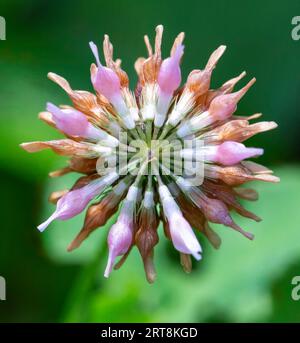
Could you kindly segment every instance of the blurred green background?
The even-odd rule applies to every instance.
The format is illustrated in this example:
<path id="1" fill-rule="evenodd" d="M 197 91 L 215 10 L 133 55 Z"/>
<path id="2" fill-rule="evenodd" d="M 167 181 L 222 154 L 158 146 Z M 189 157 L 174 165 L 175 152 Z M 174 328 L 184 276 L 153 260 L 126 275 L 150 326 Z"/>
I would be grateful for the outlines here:
<path id="1" fill-rule="evenodd" d="M 0 301 L 0 322 L 7 322 L 145 322 L 300 322 L 300 303 L 291 299 L 292 277 L 300 274 L 300 165 L 299 161 L 300 97 L 300 42 L 291 39 L 291 18 L 300 14 L 299 0 L 281 2 L 256 0 L 248 1 L 181 1 L 177 0 L 127 1 L 55 1 L 35 0 L 23 1 L 1 0 L 0 15 L 7 19 L 7 41 L 0 41 L 0 148 L 1 198 L 0 273 L 7 281 L 7 301 Z M 238 223 L 257 237 L 251 243 L 238 234 L 223 227 L 216 228 L 223 241 L 221 249 L 215 252 L 202 237 L 204 257 L 200 263 L 194 263 L 193 273 L 187 276 L 181 269 L 177 254 L 163 236 L 156 252 L 157 280 L 153 286 L 147 284 L 137 250 L 133 251 L 125 265 L 107 280 L 102 277 L 107 255 L 106 240 L 107 227 L 98 231 L 77 251 L 67 254 L 66 247 L 81 226 L 83 215 L 66 222 L 55 222 L 41 235 L 35 227 L 53 211 L 54 207 L 46 202 L 50 191 L 70 186 L 76 175 L 49 180 L 48 172 L 64 165 L 64 160 L 47 151 L 31 156 L 19 148 L 18 144 L 25 141 L 56 138 L 58 134 L 37 119 L 37 113 L 45 108 L 46 101 L 57 103 L 69 103 L 67 96 L 54 84 L 45 78 L 48 71 L 52 71 L 66 77 L 74 88 L 91 90 L 88 65 L 94 60 L 87 44 L 91 39 L 101 46 L 103 35 L 109 33 L 115 48 L 115 55 L 122 58 L 124 67 L 131 78 L 132 88 L 136 80 L 133 64 L 137 57 L 146 55 L 142 36 L 147 32 L 153 40 L 155 26 L 161 23 L 165 26 L 163 50 L 165 57 L 176 34 L 181 31 L 186 31 L 185 55 L 182 67 L 184 78 L 191 69 L 202 68 L 211 52 L 222 43 L 229 47 L 214 73 L 213 86 L 221 85 L 224 81 L 246 70 L 249 78 L 255 75 L 257 82 L 240 104 L 238 114 L 264 113 L 263 120 L 275 120 L 279 125 L 278 129 L 251 139 L 248 144 L 265 147 L 265 155 L 259 160 L 273 169 L 282 180 L 280 184 L 254 184 L 261 196 L 258 202 L 249 204 L 248 208 L 264 219 L 260 224 L 239 218 Z"/>

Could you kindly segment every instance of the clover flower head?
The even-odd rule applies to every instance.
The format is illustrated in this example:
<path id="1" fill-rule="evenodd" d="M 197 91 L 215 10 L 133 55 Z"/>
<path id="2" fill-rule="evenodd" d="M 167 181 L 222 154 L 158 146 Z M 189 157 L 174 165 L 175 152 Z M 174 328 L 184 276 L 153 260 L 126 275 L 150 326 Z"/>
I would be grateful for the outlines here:
<path id="1" fill-rule="evenodd" d="M 119 211 L 116 221 L 108 233 L 109 256 L 104 276 L 108 277 L 114 267 L 120 267 L 134 246 L 138 248 L 144 265 L 147 281 L 154 282 L 156 275 L 154 264 L 154 249 L 159 241 L 160 222 L 164 233 L 179 253 L 182 266 L 187 273 L 191 271 L 191 255 L 197 260 L 202 259 L 202 248 L 196 235 L 203 234 L 216 249 L 221 245 L 221 239 L 211 227 L 210 223 L 222 224 L 239 232 L 249 239 L 253 239 L 253 235 L 243 230 L 231 217 L 232 211 L 256 221 L 261 219 L 240 205 L 239 199 L 257 200 L 257 193 L 252 189 L 238 187 L 249 181 L 256 180 L 271 182 L 279 181 L 268 168 L 247 159 L 263 155 L 263 149 L 245 146 L 243 142 L 254 135 L 275 128 L 276 122 L 250 122 L 260 117 L 260 113 L 244 117 L 236 114 L 238 103 L 255 81 L 254 78 L 238 90 L 234 91 L 236 84 L 245 76 L 245 72 L 231 79 L 216 89 L 210 89 L 211 76 L 226 47 L 222 45 L 212 53 L 203 69 L 193 70 L 181 87 L 181 63 L 184 51 L 184 33 L 180 33 L 175 40 L 169 56 L 163 59 L 161 52 L 163 28 L 160 24 L 156 29 L 154 49 L 150 43 L 148 36 L 144 37 L 148 54 L 146 58 L 139 57 L 134 64 L 139 80 L 133 93 L 129 88 L 129 80 L 126 72 L 121 69 L 121 61 L 113 58 L 113 47 L 108 36 L 104 36 L 103 48 L 105 64 L 101 62 L 97 46 L 91 41 L 90 48 L 97 64 L 91 64 L 91 80 L 95 93 L 73 89 L 65 79 L 53 73 L 49 73 L 48 77 L 59 85 L 70 97 L 73 106 L 57 106 L 51 103 L 47 103 L 45 112 L 40 113 L 39 118 L 65 135 L 64 139 L 23 143 L 22 148 L 31 153 L 49 148 L 56 153 L 70 158 L 66 167 L 49 174 L 53 177 L 61 176 L 72 171 L 83 174 L 69 190 L 53 192 L 49 200 L 57 205 L 54 213 L 38 227 L 41 232 L 55 220 L 67 220 L 87 209 L 82 229 L 68 247 L 69 252 L 75 249 L 94 231 L 104 226 L 111 217 Z"/>

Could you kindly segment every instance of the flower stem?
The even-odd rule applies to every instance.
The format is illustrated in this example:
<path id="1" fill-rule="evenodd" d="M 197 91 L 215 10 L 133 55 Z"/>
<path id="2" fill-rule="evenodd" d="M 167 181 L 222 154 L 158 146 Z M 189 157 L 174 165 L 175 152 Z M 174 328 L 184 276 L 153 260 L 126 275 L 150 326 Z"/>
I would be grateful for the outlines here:
<path id="1" fill-rule="evenodd" d="M 88 266 L 82 266 L 77 278 L 74 283 L 74 285 L 68 294 L 61 317 L 61 322 L 82 322 L 86 320 L 83 317 L 83 310 L 87 300 L 90 292 L 95 281 L 97 273 L 102 270 L 99 268 L 99 264 L 104 267 L 107 249 L 106 248 L 106 240 L 103 240 L 98 252 L 94 258 Z"/>

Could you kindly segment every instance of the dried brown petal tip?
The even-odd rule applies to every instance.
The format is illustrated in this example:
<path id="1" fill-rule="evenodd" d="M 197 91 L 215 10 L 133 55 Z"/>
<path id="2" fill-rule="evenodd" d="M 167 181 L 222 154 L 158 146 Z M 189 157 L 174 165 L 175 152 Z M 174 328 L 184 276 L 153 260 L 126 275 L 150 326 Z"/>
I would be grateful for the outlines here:
<path id="1" fill-rule="evenodd" d="M 54 204 L 56 204 L 59 199 L 66 194 L 69 190 L 59 190 L 61 191 L 56 191 L 51 193 L 48 199 L 48 201 Z"/>
<path id="2" fill-rule="evenodd" d="M 182 266 L 184 271 L 189 274 L 190 272 L 191 274 L 192 268 L 192 261 L 190 255 L 185 254 L 181 253 L 180 254 L 180 262 Z"/>
<path id="3" fill-rule="evenodd" d="M 66 167 L 58 170 L 53 171 L 49 173 L 49 177 L 53 178 L 62 176 L 71 172 L 72 172 L 72 169 L 70 167 Z"/>
<path id="4" fill-rule="evenodd" d="M 203 232 L 211 244 L 215 249 L 219 249 L 221 245 L 222 242 L 220 236 L 211 228 L 207 222 L 206 222 L 204 226 L 204 230 Z"/>

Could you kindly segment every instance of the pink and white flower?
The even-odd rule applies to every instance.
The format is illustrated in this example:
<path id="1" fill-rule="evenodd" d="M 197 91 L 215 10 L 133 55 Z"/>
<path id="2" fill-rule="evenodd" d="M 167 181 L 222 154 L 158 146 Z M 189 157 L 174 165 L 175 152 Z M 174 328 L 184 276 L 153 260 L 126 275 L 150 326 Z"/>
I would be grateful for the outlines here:
<path id="1" fill-rule="evenodd" d="M 181 84 L 181 65 L 184 49 L 184 32 L 176 37 L 169 55 L 164 60 L 161 49 L 163 28 L 160 24 L 156 29 L 154 49 L 147 35 L 144 38 L 149 56 L 136 59 L 135 66 L 138 76 L 138 82 L 134 92 L 130 90 L 128 76 L 122 68 L 120 59 L 114 59 L 112 43 L 105 34 L 103 45 L 105 63 L 101 63 L 97 46 L 91 41 L 90 47 L 97 63 L 91 65 L 91 80 L 95 93 L 73 89 L 65 78 L 49 72 L 48 77 L 66 91 L 72 102 L 72 106 L 57 106 L 47 103 L 47 112 L 40 113 L 39 118 L 65 135 L 64 139 L 24 143 L 20 146 L 30 153 L 49 148 L 58 154 L 71 157 L 67 165 L 62 169 L 52 172 L 50 176 L 62 176 L 72 171 L 83 174 L 71 189 L 55 192 L 50 197 L 51 202 L 56 203 L 56 211 L 37 228 L 42 232 L 54 220 L 67 220 L 82 212 L 89 204 L 83 226 L 68 250 L 75 250 L 97 227 L 102 227 L 121 208 L 116 223 L 109 229 L 108 238 L 109 256 L 104 276 L 109 277 L 113 267 L 118 268 L 125 260 L 132 248 L 136 246 L 140 252 L 148 281 L 153 283 L 156 275 L 154 265 L 154 251 L 159 239 L 159 223 L 163 223 L 165 236 L 172 241 L 174 247 L 179 253 L 181 263 L 185 271 L 190 272 L 192 268 L 191 256 L 200 261 L 203 253 L 196 233 L 206 236 L 215 248 L 219 248 L 221 241 L 217 233 L 212 230 L 210 223 L 222 224 L 241 233 L 249 239 L 253 239 L 253 235 L 239 227 L 232 219 L 231 211 L 257 221 L 261 219 L 244 208 L 238 199 L 257 200 L 257 194 L 253 189 L 237 188 L 242 184 L 255 180 L 271 182 L 280 181 L 267 167 L 246 159 L 262 156 L 263 149 L 244 146 L 245 140 L 258 133 L 273 129 L 277 126 L 275 122 L 259 122 L 252 124 L 252 120 L 259 118 L 260 114 L 241 117 L 238 112 L 238 104 L 254 83 L 255 77 L 237 91 L 233 89 L 247 73 L 243 72 L 213 90 L 210 84 L 212 73 L 226 48 L 223 44 L 212 53 L 203 69 L 194 69 L 188 76 L 186 83 Z M 178 176 L 172 169 L 177 163 L 178 144 L 187 138 L 192 143 L 188 149 L 180 151 L 179 156 L 195 161 L 201 156 L 204 166 L 203 184 L 192 185 L 186 172 Z M 114 160 L 124 173 L 97 168 Z M 125 156 L 130 167 L 124 170 L 120 167 L 123 148 L 131 154 Z M 162 159 L 166 151 L 170 151 L 169 166 Z M 121 142 L 119 134 L 128 136 L 128 142 Z M 196 149 L 198 141 L 205 142 L 201 149 Z M 152 140 L 156 140 L 156 149 L 152 145 Z M 129 143 L 138 142 L 134 148 Z M 155 170 L 150 169 L 153 163 Z"/>

